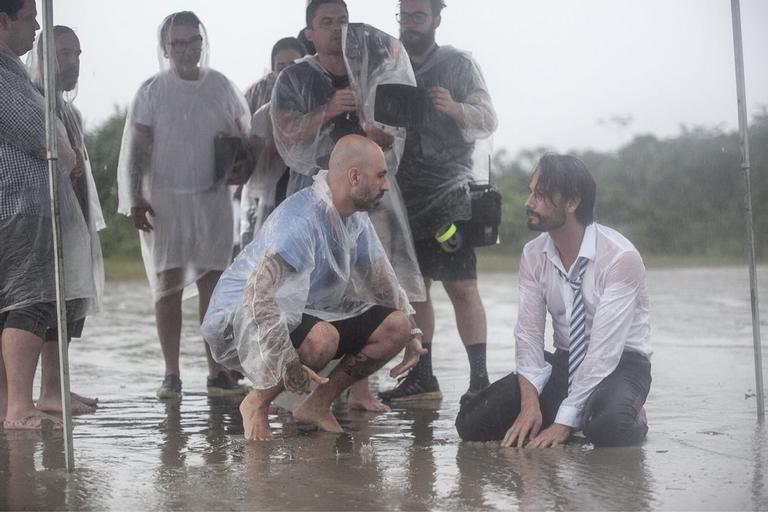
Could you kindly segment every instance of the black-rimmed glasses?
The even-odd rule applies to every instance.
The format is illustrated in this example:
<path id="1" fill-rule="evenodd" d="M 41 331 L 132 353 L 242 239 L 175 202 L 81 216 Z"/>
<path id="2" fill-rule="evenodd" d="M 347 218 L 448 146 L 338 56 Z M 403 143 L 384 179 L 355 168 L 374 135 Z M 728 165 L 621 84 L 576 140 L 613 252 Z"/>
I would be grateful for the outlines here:
<path id="1" fill-rule="evenodd" d="M 174 50 L 179 51 L 184 51 L 189 48 L 196 49 L 201 49 L 203 41 L 203 36 L 198 35 L 191 38 L 187 40 L 181 39 L 176 39 L 169 42 L 170 47 Z"/>
<path id="2" fill-rule="evenodd" d="M 426 23 L 427 19 L 429 18 L 429 14 L 422 12 L 415 12 L 411 13 L 405 12 L 401 12 L 396 14 L 397 21 L 401 24 L 409 23 L 413 23 L 419 25 Z"/>

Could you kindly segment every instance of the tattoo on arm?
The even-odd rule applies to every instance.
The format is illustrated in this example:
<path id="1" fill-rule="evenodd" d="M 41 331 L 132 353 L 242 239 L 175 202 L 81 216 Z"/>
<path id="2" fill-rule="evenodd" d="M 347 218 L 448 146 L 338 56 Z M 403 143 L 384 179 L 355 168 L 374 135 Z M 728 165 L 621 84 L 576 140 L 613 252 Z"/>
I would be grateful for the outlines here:
<path id="1" fill-rule="evenodd" d="M 133 165 L 130 171 L 131 186 L 131 190 L 134 196 L 134 200 L 140 199 L 142 195 L 142 180 L 147 173 L 150 167 L 153 144 L 153 135 L 151 127 L 136 123 L 133 129 L 133 139 L 131 147 Z"/>
<path id="2" fill-rule="evenodd" d="M 279 317 L 280 313 L 274 296 L 276 291 L 283 283 L 291 270 L 291 268 L 280 255 L 268 248 L 261 261 L 254 269 L 246 284 L 243 299 L 243 305 L 250 308 L 254 317 L 263 322 L 270 318 Z"/>
<path id="3" fill-rule="evenodd" d="M 393 279 L 393 271 L 385 258 L 375 261 L 371 269 L 371 287 L 375 294 L 375 298 L 383 305 L 404 311 L 407 309 L 408 299 L 404 292 L 397 281 Z"/>

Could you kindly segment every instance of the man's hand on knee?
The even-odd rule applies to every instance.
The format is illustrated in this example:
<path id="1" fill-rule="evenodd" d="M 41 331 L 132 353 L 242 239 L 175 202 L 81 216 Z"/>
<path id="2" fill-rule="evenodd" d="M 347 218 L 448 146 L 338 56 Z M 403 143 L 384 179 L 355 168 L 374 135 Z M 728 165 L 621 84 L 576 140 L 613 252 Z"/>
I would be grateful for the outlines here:
<path id="1" fill-rule="evenodd" d="M 520 447 L 524 446 L 526 442 L 535 437 L 538 433 L 541 427 L 542 421 L 542 415 L 537 402 L 535 405 L 521 408 L 521 410 L 512 426 L 508 430 L 501 444 L 502 447 L 509 447 L 513 446 Z"/>
<path id="2" fill-rule="evenodd" d="M 571 432 L 571 428 L 565 425 L 554 423 L 534 438 L 527 446 L 533 448 L 541 448 L 554 447 L 565 443 L 568 439 Z"/>

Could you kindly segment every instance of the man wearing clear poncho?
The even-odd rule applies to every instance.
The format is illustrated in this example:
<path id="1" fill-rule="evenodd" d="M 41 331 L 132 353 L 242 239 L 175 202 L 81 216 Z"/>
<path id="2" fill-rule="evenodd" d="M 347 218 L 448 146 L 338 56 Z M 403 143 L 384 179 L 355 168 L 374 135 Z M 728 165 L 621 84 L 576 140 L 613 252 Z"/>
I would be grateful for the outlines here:
<path id="1" fill-rule="evenodd" d="M 314 0 L 308 4 L 305 35 L 316 46 L 317 54 L 302 59 L 281 73 L 274 88 L 270 107 L 275 143 L 283 159 L 292 170 L 288 194 L 310 183 L 312 174 L 326 167 L 334 143 L 341 137 L 351 133 L 367 136 L 383 148 L 391 181 L 390 190 L 379 207 L 370 214 L 377 233 L 389 257 L 398 279 L 406 291 L 411 302 L 421 302 L 427 299 L 418 265 L 402 196 L 395 180 L 405 142 L 405 129 L 379 124 L 374 119 L 375 98 L 378 84 L 416 84 L 407 55 L 399 41 L 376 28 L 361 24 L 349 24 L 346 4 L 340 0 Z M 355 406 L 372 410 L 386 410 L 361 383 L 360 389 L 354 388 L 350 400 Z"/>
<path id="2" fill-rule="evenodd" d="M 409 54 L 419 88 L 425 96 L 423 118 L 418 129 L 409 129 L 402 161 L 397 177 L 407 208 L 420 267 L 428 290 L 433 280 L 441 281 L 454 307 L 457 327 L 468 356 L 470 367 L 469 389 L 462 399 L 474 395 L 488 385 L 486 362 L 486 317 L 477 286 L 475 250 L 467 243 L 461 244 L 463 223 L 472 217 L 472 209 L 469 185 L 475 181 L 474 167 L 485 170 L 480 176 L 488 176 L 490 151 L 478 152 L 481 141 L 490 137 L 497 127 L 497 119 L 489 92 L 479 67 L 469 53 L 450 46 L 438 46 L 435 41 L 435 33 L 440 24 L 444 0 L 401 0 L 399 18 L 401 39 Z M 424 343 L 429 352 L 398 387 L 380 394 L 383 399 L 391 401 L 440 396 L 439 384 L 432 372 L 430 348 L 434 331 L 434 313 L 428 292 L 426 303 L 416 305 L 416 321 L 424 331 Z M 449 239 L 450 234 L 457 226 L 459 233 Z M 450 244 L 439 244 L 444 241 L 450 240 Z"/>
<path id="3" fill-rule="evenodd" d="M 48 331 L 56 328 L 56 294 L 54 276 L 54 253 L 49 193 L 44 98 L 32 83 L 19 57 L 31 49 L 38 26 L 34 0 L 0 1 L 0 337 L 2 344 L 0 363 L 0 416 L 6 429 L 40 429 L 45 421 L 52 422 L 55 428 L 62 428 L 60 419 L 42 413 L 32 401 L 32 389 L 37 360 Z M 93 270 L 101 264 L 95 259 L 94 232 L 89 229 L 69 176 L 82 172 L 77 148 L 73 148 L 63 123 L 59 120 L 55 126 L 59 153 L 56 169 L 59 180 L 58 198 L 64 266 L 64 292 L 69 322 L 77 322 L 96 309 L 98 292 Z"/>
<path id="4" fill-rule="evenodd" d="M 347 135 L 339 141 L 330 158 L 329 170 L 316 174 L 313 185 L 286 199 L 271 215 L 252 243 L 243 250 L 218 283 L 202 327 L 203 334 L 217 360 L 229 368 L 241 371 L 252 381 L 254 388 L 240 405 L 247 440 L 267 439 L 272 436 L 267 416 L 270 403 L 284 390 L 302 393 L 309 392 L 310 378 L 319 384 L 305 401 L 293 410 L 294 418 L 333 432 L 343 431 L 330 411 L 332 401 L 351 385 L 379 369 L 411 340 L 403 361 L 390 374 L 397 375 L 415 364 L 421 352 L 420 338 L 409 334 L 411 306 L 396 277 L 367 213 L 378 205 L 388 188 L 387 170 L 383 153 L 375 143 L 359 135 Z M 314 373 L 340 357 L 340 362 L 327 378 L 320 378 Z"/>
<path id="5" fill-rule="evenodd" d="M 104 285 L 104 267 L 98 232 L 106 227 L 84 138 L 85 133 L 81 113 L 73 103 L 77 95 L 81 49 L 79 38 L 70 27 L 55 25 L 53 31 L 56 59 L 57 115 L 64 125 L 69 141 L 77 156 L 76 166 L 70 176 L 76 197 L 89 232 L 91 257 L 95 290 L 94 311 L 101 308 Z M 61 398 L 57 338 L 56 329 L 50 329 L 45 339 L 54 343 L 44 343 L 41 354 L 41 386 L 37 407 L 44 411 L 61 412 Z M 44 89 L 43 37 L 39 37 L 29 56 L 27 66 L 32 81 L 42 95 Z M 72 393 L 71 400 L 72 413 L 79 414 L 94 412 L 98 403 L 95 399 Z M 85 318 L 68 322 L 68 337 L 82 336 Z"/>
<path id="6" fill-rule="evenodd" d="M 119 211 L 131 217 L 140 234 L 142 254 L 148 279 L 154 295 L 157 327 L 165 362 L 165 378 L 157 393 L 159 398 L 175 398 L 181 396 L 179 357 L 182 295 L 186 287 L 197 284 L 201 321 L 217 279 L 230 261 L 233 244 L 233 218 L 228 182 L 231 168 L 220 161 L 217 166 L 217 155 L 228 155 L 227 143 L 246 137 L 250 117 L 243 96 L 224 75 L 208 67 L 208 42 L 205 28 L 193 12 L 185 11 L 168 15 L 159 29 L 158 56 L 162 70 L 142 84 L 128 112 L 118 167 Z M 207 353 L 209 374 L 208 393 L 217 395 L 241 393 L 245 391 Z"/>

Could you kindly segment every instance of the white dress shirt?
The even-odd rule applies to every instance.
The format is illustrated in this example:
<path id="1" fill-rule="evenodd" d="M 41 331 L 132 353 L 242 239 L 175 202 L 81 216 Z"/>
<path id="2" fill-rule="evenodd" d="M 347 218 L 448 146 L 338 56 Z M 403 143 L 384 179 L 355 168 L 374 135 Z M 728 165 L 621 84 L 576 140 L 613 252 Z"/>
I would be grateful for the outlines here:
<path id="1" fill-rule="evenodd" d="M 578 256 L 588 259 L 582 286 L 588 344 L 587 355 L 574 374 L 571 390 L 559 408 L 555 422 L 577 429 L 581 428 L 585 403 L 596 386 L 616 368 L 624 351 L 633 351 L 650 358 L 651 353 L 650 338 L 649 305 L 645 281 L 645 268 L 640 255 L 631 242 L 613 229 L 593 223 L 586 228 Z M 552 366 L 544 360 L 544 336 L 547 310 L 551 316 L 554 333 L 554 347 L 569 351 L 569 330 L 574 291 L 560 272 L 575 279 L 577 271 L 575 262 L 570 269 L 565 269 L 553 241 L 548 233 L 543 233 L 524 247 L 519 270 L 519 316 L 515 330 L 517 371 L 541 393 L 551 374 Z"/>

